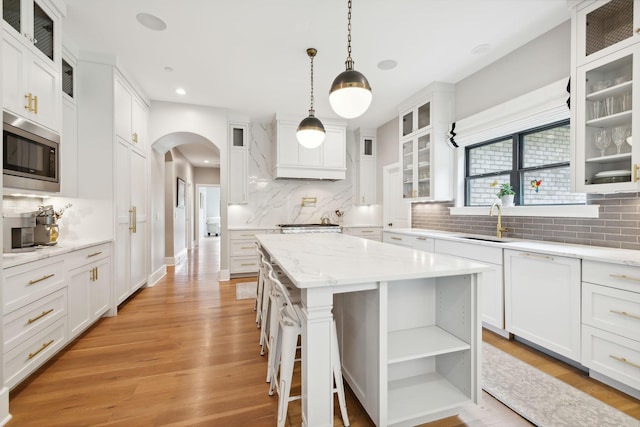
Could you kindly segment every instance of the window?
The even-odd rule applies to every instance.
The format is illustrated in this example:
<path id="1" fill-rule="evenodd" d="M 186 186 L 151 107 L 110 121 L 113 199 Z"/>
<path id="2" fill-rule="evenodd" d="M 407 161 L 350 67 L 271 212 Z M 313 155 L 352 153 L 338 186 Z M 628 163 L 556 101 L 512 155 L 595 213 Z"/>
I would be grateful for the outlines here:
<path id="1" fill-rule="evenodd" d="M 541 205 L 586 204 L 586 194 L 570 192 L 570 156 L 569 121 L 563 121 L 546 126 L 521 132 L 466 147 L 465 206 L 482 206 L 491 205 L 496 199 L 497 185 L 508 181 L 516 192 L 515 201 L 516 205 Z"/>

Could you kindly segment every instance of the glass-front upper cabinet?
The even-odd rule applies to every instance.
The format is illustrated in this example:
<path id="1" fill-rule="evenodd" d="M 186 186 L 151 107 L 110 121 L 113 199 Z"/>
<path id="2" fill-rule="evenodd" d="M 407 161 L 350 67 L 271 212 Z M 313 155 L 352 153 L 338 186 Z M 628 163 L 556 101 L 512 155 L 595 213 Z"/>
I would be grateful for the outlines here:
<path id="1" fill-rule="evenodd" d="M 431 134 L 428 132 L 424 132 L 402 143 L 403 189 L 403 199 L 427 198 L 431 198 Z"/>
<path id="2" fill-rule="evenodd" d="M 638 20 L 640 5 L 638 0 L 586 1 L 578 4 L 573 11 L 572 17 L 574 30 L 572 43 L 575 54 L 574 68 L 572 72 L 571 114 L 573 143 L 575 147 L 574 178 L 576 192 L 588 192 L 638 191 L 639 186 L 640 148 L 638 142 L 633 146 L 634 135 L 639 135 L 640 125 L 637 112 L 640 105 L 640 91 L 638 85 L 640 81 L 640 26 Z"/>
<path id="3" fill-rule="evenodd" d="M 619 49 L 624 48 L 636 42 L 640 35 L 640 2 L 636 0 L 612 0 L 608 1 L 584 2 L 578 7 L 576 19 L 577 42 L 576 47 L 576 53 L 577 65 L 581 65 L 603 57 Z"/>
<path id="4" fill-rule="evenodd" d="M 54 38 L 57 33 L 57 19 L 54 19 L 54 15 L 44 2 L 32 0 L 3 0 L 3 18 L 5 22 L 5 28 L 11 28 L 20 34 L 27 43 L 32 45 L 49 59 L 54 61 L 55 47 Z"/>
<path id="5" fill-rule="evenodd" d="M 427 128 L 431 125 L 431 101 L 427 101 L 401 114 L 402 118 L 401 127 L 402 137 L 407 136 Z"/>

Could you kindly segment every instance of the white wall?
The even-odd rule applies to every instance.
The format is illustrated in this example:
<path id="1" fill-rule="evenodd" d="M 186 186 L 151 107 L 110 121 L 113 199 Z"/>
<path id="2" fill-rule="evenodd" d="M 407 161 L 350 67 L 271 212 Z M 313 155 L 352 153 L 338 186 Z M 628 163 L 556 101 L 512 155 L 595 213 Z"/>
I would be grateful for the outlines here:
<path id="1" fill-rule="evenodd" d="M 377 193 L 377 197 L 380 204 L 383 200 L 383 167 L 390 164 L 398 162 L 399 154 L 399 122 L 398 118 L 394 118 L 377 129 L 376 137 L 377 149 L 377 180 L 378 184 Z"/>
<path id="2" fill-rule="evenodd" d="M 456 121 L 462 119 L 550 84 L 564 78 L 568 80 L 570 73 L 571 41 L 571 29 L 570 20 L 560 25 L 468 77 L 456 83 L 454 106 L 454 117 Z"/>

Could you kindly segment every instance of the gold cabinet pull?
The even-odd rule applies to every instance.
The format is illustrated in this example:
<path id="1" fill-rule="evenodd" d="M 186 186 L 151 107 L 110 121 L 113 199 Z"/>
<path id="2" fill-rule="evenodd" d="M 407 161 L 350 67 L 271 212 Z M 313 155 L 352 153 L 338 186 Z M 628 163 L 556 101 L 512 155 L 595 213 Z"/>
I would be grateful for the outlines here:
<path id="1" fill-rule="evenodd" d="M 372 233 L 375 231 L 371 230 L 361 230 L 361 233 Z"/>
<path id="2" fill-rule="evenodd" d="M 394 236 L 390 237 L 391 239 L 401 241 L 402 239 L 398 237 L 392 237 Z"/>
<path id="3" fill-rule="evenodd" d="M 102 254 L 102 251 L 98 251 L 100 252 L 96 252 L 88 255 L 87 257 L 89 258 Z"/>
<path id="4" fill-rule="evenodd" d="M 27 100 L 27 104 L 24 108 L 28 110 L 30 113 L 32 110 L 32 94 L 30 93 L 24 96 Z"/>
<path id="5" fill-rule="evenodd" d="M 130 216 L 130 225 L 129 229 L 132 233 L 136 233 L 137 231 L 137 211 L 136 206 L 132 206 L 129 210 Z"/>
<path id="6" fill-rule="evenodd" d="M 28 284 L 31 285 L 35 284 L 39 282 L 43 281 L 55 276 L 55 274 L 48 274 L 50 275 L 45 275 L 40 278 L 34 280 L 30 280 Z"/>
<path id="7" fill-rule="evenodd" d="M 250 247 L 245 246 L 243 247 L 241 247 L 241 249 L 246 250 L 252 250 L 256 248 L 253 246 L 248 246 Z"/>
<path id="8" fill-rule="evenodd" d="M 95 280 L 97 281 L 99 278 L 99 268 L 97 267 L 95 267 Z"/>
<path id="9" fill-rule="evenodd" d="M 38 114 L 38 96 L 34 96 L 33 98 L 34 102 L 34 106 L 33 111 L 35 114 Z"/>
<path id="10" fill-rule="evenodd" d="M 614 356 L 615 355 L 610 355 L 609 357 L 616 360 L 624 363 L 634 367 L 640 369 L 640 364 L 635 363 L 630 361 L 624 357 Z"/>
<path id="11" fill-rule="evenodd" d="M 621 315 L 627 317 L 640 320 L 640 315 L 631 314 L 625 311 L 622 311 L 610 309 L 610 312 L 613 313 Z"/>
<path id="12" fill-rule="evenodd" d="M 624 275 L 616 274 L 610 274 L 610 277 L 615 278 L 621 279 L 635 281 L 639 281 L 640 283 L 640 278 L 637 278 Z"/>
<path id="13" fill-rule="evenodd" d="M 416 240 L 420 240 L 425 241 L 428 239 L 424 237 L 416 237 Z"/>
<path id="14" fill-rule="evenodd" d="M 254 263 L 241 263 L 241 266 L 253 266 L 256 264 Z"/>
<path id="15" fill-rule="evenodd" d="M 42 345 L 38 350 L 33 353 L 29 353 L 28 360 L 29 358 L 29 360 L 33 358 L 38 354 L 49 346 L 55 341 L 53 339 L 43 344 Z"/>
<path id="16" fill-rule="evenodd" d="M 30 318 L 27 323 L 30 324 L 31 324 L 42 318 L 47 315 L 54 311 L 53 307 L 52 309 L 51 309 L 44 311 L 39 315 L 34 318 Z"/>
<path id="17" fill-rule="evenodd" d="M 639 178 L 638 173 L 638 171 L 640 167 L 638 164 L 634 164 L 633 169 L 633 182 L 638 182 Z"/>
<path id="18" fill-rule="evenodd" d="M 132 135 L 132 140 L 134 143 L 138 143 L 138 134 L 134 132 Z"/>

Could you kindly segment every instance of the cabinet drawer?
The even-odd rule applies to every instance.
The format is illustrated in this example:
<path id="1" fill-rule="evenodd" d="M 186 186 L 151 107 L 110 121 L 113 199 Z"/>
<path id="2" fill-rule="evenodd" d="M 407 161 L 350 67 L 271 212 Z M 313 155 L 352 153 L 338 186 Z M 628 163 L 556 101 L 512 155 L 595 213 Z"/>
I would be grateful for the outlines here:
<path id="1" fill-rule="evenodd" d="M 44 296 L 64 286 L 64 277 L 65 275 L 64 264 L 61 258 L 56 257 L 55 259 L 42 260 L 10 268 L 3 271 L 4 276 L 3 291 L 4 313 L 8 313 L 39 298 Z"/>
<path id="2" fill-rule="evenodd" d="M 398 245 L 412 247 L 412 242 L 410 236 L 395 233 L 383 232 L 383 240 L 384 242 Z"/>
<path id="3" fill-rule="evenodd" d="M 349 235 L 368 239 L 372 240 L 381 241 L 382 239 L 382 231 L 380 228 L 372 227 L 368 228 L 364 227 L 347 227 L 343 229 L 343 233 Z"/>
<path id="4" fill-rule="evenodd" d="M 106 244 L 98 245 L 72 252 L 65 260 L 67 270 L 72 270 L 83 265 L 103 259 L 110 256 L 110 244 Z"/>
<path id="5" fill-rule="evenodd" d="M 4 368 L 5 386 L 10 388 L 16 385 L 37 368 L 60 350 L 66 344 L 66 323 L 63 318 L 54 323 L 8 352 L 4 356 Z"/>
<path id="6" fill-rule="evenodd" d="M 604 286 L 583 282 L 582 291 L 582 311 L 583 323 L 629 338 L 640 341 L 640 294 L 621 290 Z"/>
<path id="7" fill-rule="evenodd" d="M 3 317 L 4 351 L 7 352 L 26 339 L 45 328 L 66 315 L 66 303 L 67 301 L 66 288 L 63 288 L 15 311 Z"/>
<path id="8" fill-rule="evenodd" d="M 640 293 L 640 268 L 626 265 L 584 260 L 582 266 L 582 281 L 588 282 Z"/>
<path id="9" fill-rule="evenodd" d="M 252 257 L 236 257 L 230 259 L 230 271 L 233 275 L 233 273 L 258 272 L 258 259 L 257 255 Z"/>
<path id="10" fill-rule="evenodd" d="M 256 246 L 253 240 L 234 240 L 230 242 L 230 256 L 233 257 L 240 256 L 244 257 L 257 256 Z"/>
<path id="11" fill-rule="evenodd" d="M 478 261 L 501 265 L 503 264 L 503 257 L 502 248 L 479 244 L 467 243 L 437 239 L 435 242 L 435 252 L 466 258 Z"/>
<path id="12" fill-rule="evenodd" d="M 241 231 L 236 230 L 234 231 L 229 231 L 229 239 L 230 241 L 239 240 L 253 240 L 255 236 L 255 234 L 259 234 L 260 233 L 255 230 L 251 230 Z"/>
<path id="13" fill-rule="evenodd" d="M 636 389 L 640 389 L 640 342 L 621 337 L 617 335 L 588 326 L 584 325 L 582 329 L 582 364 L 592 370 L 616 380 Z"/>

